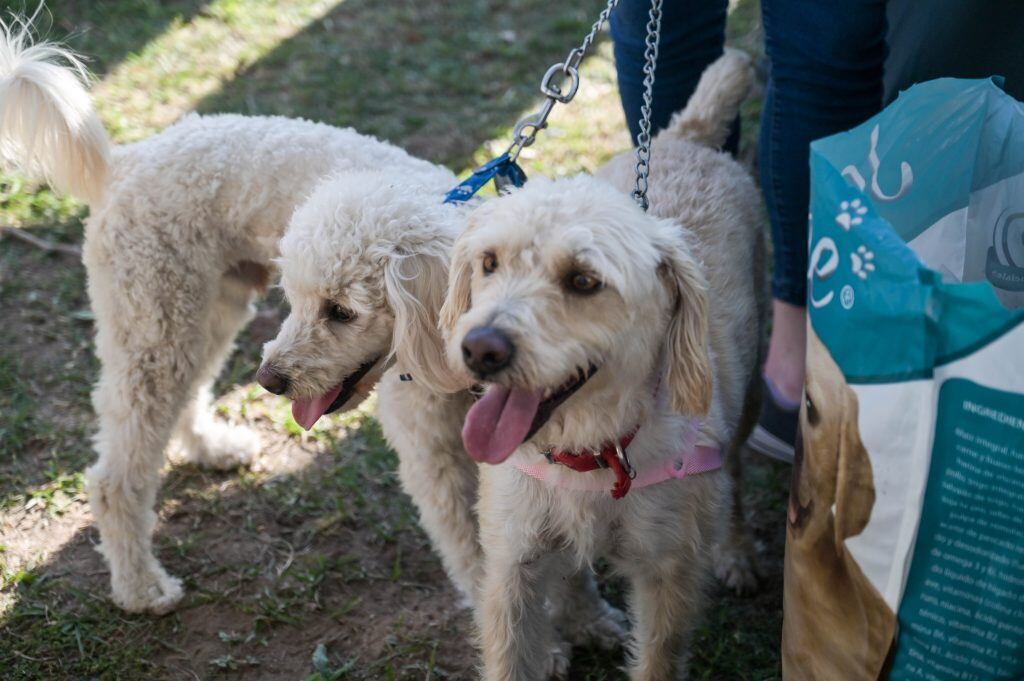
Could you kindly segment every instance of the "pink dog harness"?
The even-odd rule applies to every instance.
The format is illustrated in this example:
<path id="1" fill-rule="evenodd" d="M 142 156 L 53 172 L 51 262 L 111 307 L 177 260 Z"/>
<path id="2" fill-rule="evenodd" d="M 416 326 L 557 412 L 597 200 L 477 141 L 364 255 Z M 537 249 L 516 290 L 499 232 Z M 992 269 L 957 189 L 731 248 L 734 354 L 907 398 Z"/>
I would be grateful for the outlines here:
<path id="1" fill-rule="evenodd" d="M 696 443 L 694 437 L 687 438 L 682 450 L 641 471 L 637 471 L 631 464 L 625 452 L 639 430 L 638 426 L 615 442 L 606 442 L 599 451 L 564 452 L 551 448 L 544 452 L 548 462 L 543 464 L 531 463 L 513 460 L 513 465 L 524 473 L 537 480 L 560 487 L 584 491 L 600 491 L 608 488 L 608 483 L 612 483 L 611 495 L 615 499 L 621 499 L 632 489 L 638 489 L 673 479 L 679 479 L 716 470 L 722 467 L 723 463 L 720 446 Z M 609 480 L 609 475 L 600 473 L 582 476 L 555 475 L 561 466 L 580 473 L 605 470 L 614 475 L 614 480 Z"/>

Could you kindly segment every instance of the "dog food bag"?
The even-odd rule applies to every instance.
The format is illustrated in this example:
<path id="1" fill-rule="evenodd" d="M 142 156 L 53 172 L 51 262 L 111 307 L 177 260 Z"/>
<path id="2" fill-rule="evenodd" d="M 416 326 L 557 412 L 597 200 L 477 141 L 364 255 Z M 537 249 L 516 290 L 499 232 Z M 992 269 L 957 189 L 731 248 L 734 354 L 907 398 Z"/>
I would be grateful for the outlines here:
<path id="1" fill-rule="evenodd" d="M 1024 106 L 1001 90 L 1001 80 L 938 79 L 913 87 L 879 115 L 851 131 L 814 142 L 811 149 L 808 378 L 788 516 L 784 603 L 783 670 L 785 680 L 1024 680 Z"/>

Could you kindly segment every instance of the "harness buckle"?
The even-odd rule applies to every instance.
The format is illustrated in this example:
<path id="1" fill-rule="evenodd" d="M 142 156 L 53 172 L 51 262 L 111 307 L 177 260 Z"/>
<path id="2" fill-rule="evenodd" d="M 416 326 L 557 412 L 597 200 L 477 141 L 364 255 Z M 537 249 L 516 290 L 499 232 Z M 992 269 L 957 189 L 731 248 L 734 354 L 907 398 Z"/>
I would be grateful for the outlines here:
<path id="1" fill-rule="evenodd" d="M 600 451 L 596 451 L 591 455 L 600 469 L 605 469 L 609 468 L 609 466 L 603 457 Z"/>
<path id="2" fill-rule="evenodd" d="M 553 445 L 550 445 L 541 449 L 541 453 L 545 458 L 549 464 L 553 464 L 558 463 L 554 460 L 553 453 Z"/>
<path id="3" fill-rule="evenodd" d="M 629 460 L 623 448 L 619 442 L 615 443 L 616 456 L 625 471 L 630 479 L 631 480 L 635 479 L 638 473 Z"/>

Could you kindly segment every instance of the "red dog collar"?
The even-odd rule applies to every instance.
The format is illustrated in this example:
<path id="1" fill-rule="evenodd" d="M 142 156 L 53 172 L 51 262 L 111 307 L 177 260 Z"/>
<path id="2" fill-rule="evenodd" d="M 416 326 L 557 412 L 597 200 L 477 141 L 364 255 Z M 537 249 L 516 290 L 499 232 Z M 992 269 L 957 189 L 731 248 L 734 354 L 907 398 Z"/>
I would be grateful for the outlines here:
<path id="1" fill-rule="evenodd" d="M 721 450 L 717 445 L 697 442 L 697 425 L 693 423 L 685 436 L 681 449 L 662 460 L 638 471 L 631 463 L 625 453 L 635 437 L 639 426 L 616 442 L 607 442 L 596 454 L 592 449 L 574 453 L 550 449 L 544 452 L 549 464 L 521 463 L 515 459 L 511 461 L 519 470 L 536 479 L 556 486 L 583 491 L 599 491 L 607 488 L 608 476 L 600 474 L 573 476 L 569 477 L 552 475 L 554 471 L 550 464 L 559 464 L 577 472 L 585 473 L 607 468 L 614 476 L 611 492 L 613 499 L 621 499 L 632 489 L 638 489 L 672 479 L 682 479 L 689 476 L 717 470 L 723 466 Z"/>
<path id="2" fill-rule="evenodd" d="M 610 494 L 615 499 L 622 499 L 629 491 L 633 480 L 636 476 L 636 472 L 626 456 L 625 451 L 632 442 L 639 428 L 638 425 L 616 443 L 610 442 L 604 444 L 599 452 L 588 450 L 576 453 L 548 450 L 544 453 L 549 462 L 563 465 L 577 472 L 587 472 L 603 468 L 611 469 L 615 476 L 615 482 Z"/>

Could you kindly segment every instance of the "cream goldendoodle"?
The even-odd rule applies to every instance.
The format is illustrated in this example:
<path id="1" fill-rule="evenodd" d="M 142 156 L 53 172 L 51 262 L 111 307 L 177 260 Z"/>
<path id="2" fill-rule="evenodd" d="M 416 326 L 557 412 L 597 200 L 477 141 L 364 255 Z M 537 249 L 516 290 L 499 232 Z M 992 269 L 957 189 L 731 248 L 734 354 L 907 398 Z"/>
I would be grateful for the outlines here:
<path id="1" fill-rule="evenodd" d="M 124 146 L 113 146 L 89 100 L 85 70 L 73 54 L 52 44 L 31 44 L 27 26 L 0 26 L 0 159 L 86 201 L 90 208 L 83 248 L 101 372 L 92 397 L 100 425 L 94 441 L 99 460 L 87 471 L 88 497 L 101 534 L 101 551 L 109 563 L 114 602 L 129 611 L 167 612 L 183 595 L 181 582 L 167 573 L 152 552 L 152 535 L 157 518 L 154 506 L 166 449 L 174 436 L 187 459 L 220 469 L 248 462 L 260 448 L 256 433 L 215 420 L 209 408 L 211 385 L 243 324 L 250 318 L 254 296 L 270 282 L 280 238 L 295 208 L 325 175 L 372 169 L 384 170 L 399 181 L 419 183 L 442 191 L 456 181 L 449 171 L 409 156 L 403 150 L 351 130 L 286 118 L 192 115 L 152 138 Z M 391 293 L 420 283 L 395 269 Z M 314 201 L 304 209 L 308 213 L 329 207 Z M 422 314 L 412 302 L 407 315 Z"/>
<path id="2" fill-rule="evenodd" d="M 567 570 L 605 555 L 630 580 L 633 627 L 631 670 L 633 679 L 667 679 L 685 676 L 687 642 L 700 611 L 702 588 L 714 561 L 714 548 L 729 514 L 729 477 L 720 470 L 723 457 L 735 457 L 757 416 L 753 398 L 763 307 L 761 215 L 757 191 L 747 171 L 717 150 L 752 80 L 749 60 L 732 51 L 709 68 L 689 104 L 655 140 L 650 213 L 644 214 L 627 195 L 632 182 L 632 157 L 624 156 L 602 171 L 607 181 L 584 176 L 558 181 L 534 180 L 521 190 L 476 208 L 453 250 L 448 298 L 441 314 L 453 366 L 488 389 L 467 415 L 462 439 L 472 457 L 495 465 L 482 467 L 478 510 L 485 569 L 477 611 L 487 680 L 540 679 L 565 669 L 565 661 L 549 652 L 554 630 L 543 601 L 550 583 Z"/>

